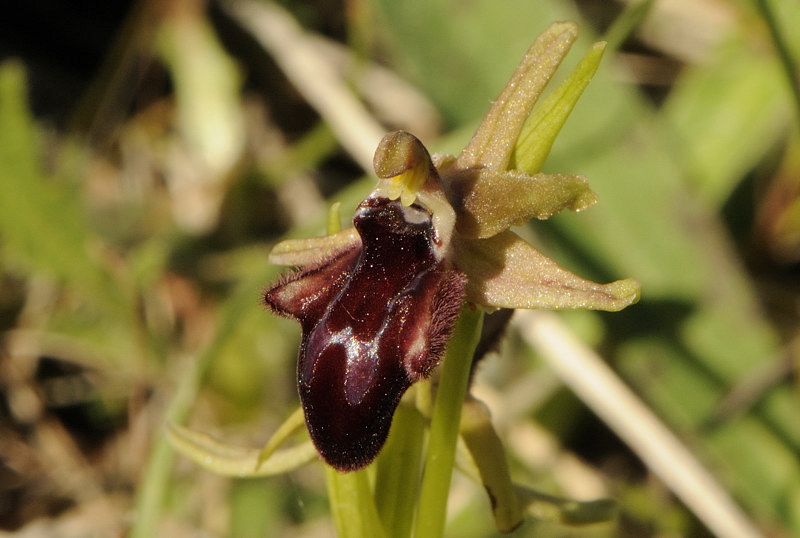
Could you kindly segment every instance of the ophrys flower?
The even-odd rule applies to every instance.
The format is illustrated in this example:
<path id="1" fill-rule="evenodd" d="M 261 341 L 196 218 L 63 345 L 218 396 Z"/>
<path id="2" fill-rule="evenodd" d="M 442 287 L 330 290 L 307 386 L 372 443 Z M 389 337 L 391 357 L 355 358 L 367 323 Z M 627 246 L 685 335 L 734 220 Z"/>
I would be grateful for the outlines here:
<path id="1" fill-rule="evenodd" d="M 564 23 L 554 25 L 536 41 L 460 156 L 430 155 L 421 142 L 408 132 L 396 131 L 383 138 L 374 157 L 377 187 L 357 206 L 352 228 L 324 237 L 285 241 L 275 246 L 269 261 L 299 267 L 265 292 L 265 302 L 274 312 L 299 320 L 303 333 L 298 362 L 298 387 L 310 436 L 324 460 L 339 470 L 355 470 L 371 462 L 385 442 L 396 406 L 410 385 L 429 374 L 441 358 L 463 302 L 491 311 L 500 308 L 582 308 L 618 310 L 638 300 L 639 285 L 630 279 L 601 285 L 578 277 L 546 257 L 508 228 L 533 218 L 546 218 L 564 209 L 583 210 L 596 199 L 582 176 L 537 173 L 555 136 L 597 64 L 584 65 L 531 116 L 531 109 L 575 37 L 575 25 Z"/>

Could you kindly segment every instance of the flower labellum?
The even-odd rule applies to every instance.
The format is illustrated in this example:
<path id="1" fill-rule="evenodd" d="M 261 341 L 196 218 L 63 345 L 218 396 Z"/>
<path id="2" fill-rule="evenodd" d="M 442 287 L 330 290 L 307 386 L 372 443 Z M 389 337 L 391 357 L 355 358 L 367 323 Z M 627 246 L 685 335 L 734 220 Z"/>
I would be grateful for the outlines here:
<path id="1" fill-rule="evenodd" d="M 447 238 L 452 231 L 437 228 L 430 210 L 416 201 L 414 194 L 402 193 L 403 177 L 400 186 L 382 184 L 358 206 L 353 222 L 358 237 L 350 245 L 324 260 L 289 275 L 265 293 L 265 302 L 276 313 L 298 319 L 303 332 L 298 361 L 298 383 L 300 396 L 311 438 L 324 460 L 339 471 L 355 470 L 371 462 L 385 443 L 394 412 L 404 392 L 416 381 L 427 376 L 441 359 L 464 299 L 466 276 L 449 266 Z M 412 162 L 406 171 L 401 168 L 394 178 L 408 171 L 418 178 L 421 169 Z M 432 174 L 423 181 L 439 181 L 434 168 L 425 166 Z M 420 143 L 422 162 L 429 165 L 430 159 Z M 384 185 L 392 188 L 393 201 L 385 191 Z"/>

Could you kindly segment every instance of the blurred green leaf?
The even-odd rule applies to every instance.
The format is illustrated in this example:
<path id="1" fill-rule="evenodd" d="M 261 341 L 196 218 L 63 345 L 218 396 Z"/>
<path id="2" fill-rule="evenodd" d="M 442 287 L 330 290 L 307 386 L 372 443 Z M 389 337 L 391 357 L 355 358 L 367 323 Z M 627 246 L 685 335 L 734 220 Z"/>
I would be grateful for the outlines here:
<path id="1" fill-rule="evenodd" d="M 42 272 L 54 278 L 80 286 L 88 293 L 101 293 L 106 299 L 109 292 L 108 277 L 98 266 L 90 249 L 99 245 L 93 245 L 78 191 L 47 175 L 41 167 L 43 152 L 36 127 L 27 107 L 24 67 L 16 62 L 10 61 L 0 65 L 0 193 L 0 230 L 4 254 L 21 269 Z"/>
<path id="2" fill-rule="evenodd" d="M 777 59 L 740 41 L 732 41 L 723 46 L 712 64 L 702 69 L 691 69 L 680 79 L 665 108 L 663 116 L 668 125 L 674 128 L 674 143 L 681 146 L 676 153 L 682 156 L 689 186 L 706 202 L 713 206 L 720 207 L 742 179 L 742 173 L 752 169 L 764 154 L 775 148 L 792 113 L 784 78 Z"/>
<path id="3" fill-rule="evenodd" d="M 523 0 L 505 0 L 500 10 L 497 3 L 484 1 L 456 3 L 451 0 L 435 0 L 424 3 L 398 2 L 390 0 L 375 0 L 385 23 L 381 28 L 390 34 L 381 37 L 390 41 L 395 59 L 419 87 L 434 100 L 438 108 L 453 125 L 475 120 L 485 113 L 491 101 L 495 97 L 534 38 L 552 22 L 564 18 L 562 7 L 548 2 L 531 2 Z"/>

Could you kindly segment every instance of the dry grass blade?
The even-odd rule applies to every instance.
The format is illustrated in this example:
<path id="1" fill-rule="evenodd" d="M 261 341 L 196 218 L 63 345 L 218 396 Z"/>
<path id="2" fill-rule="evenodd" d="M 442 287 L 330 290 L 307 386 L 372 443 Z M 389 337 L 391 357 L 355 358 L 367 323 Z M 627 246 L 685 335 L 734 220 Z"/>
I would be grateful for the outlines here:
<path id="1" fill-rule="evenodd" d="M 382 129 L 347 87 L 344 81 L 326 59 L 320 55 L 312 37 L 304 33 L 302 29 L 290 15 L 273 3 L 245 1 L 223 3 L 227 12 L 244 28 L 250 31 L 259 43 L 270 53 L 286 75 L 309 102 L 326 120 L 343 146 L 365 171 L 371 171 L 373 152 L 384 133 Z"/>
<path id="2" fill-rule="evenodd" d="M 725 490 L 699 461 L 595 353 L 576 339 L 554 314 L 540 311 L 518 312 L 515 322 L 526 342 L 537 350 L 548 364 L 562 379 L 642 460 L 697 516 L 715 535 L 725 538 L 756 538 L 763 535 L 733 501 Z"/>

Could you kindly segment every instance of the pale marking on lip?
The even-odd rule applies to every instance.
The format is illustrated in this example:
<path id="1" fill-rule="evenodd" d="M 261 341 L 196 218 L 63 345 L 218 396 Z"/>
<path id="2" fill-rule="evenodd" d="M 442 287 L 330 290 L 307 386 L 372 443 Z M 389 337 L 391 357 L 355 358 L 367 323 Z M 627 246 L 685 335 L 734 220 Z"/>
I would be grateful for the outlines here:
<path id="1" fill-rule="evenodd" d="M 401 208 L 405 221 L 410 224 L 423 224 L 431 222 L 431 214 L 427 211 L 410 206 L 405 206 L 401 205 Z"/>
<path id="2" fill-rule="evenodd" d="M 364 341 L 353 336 L 353 328 L 349 326 L 331 335 L 329 345 L 340 345 L 344 348 L 346 357 L 345 395 L 350 405 L 358 405 L 373 384 L 373 379 L 377 370 L 379 341 L 383 331 L 379 332 L 376 338 L 369 341 Z"/>

